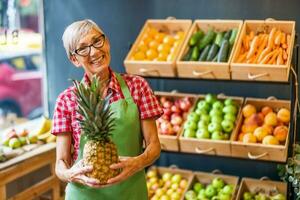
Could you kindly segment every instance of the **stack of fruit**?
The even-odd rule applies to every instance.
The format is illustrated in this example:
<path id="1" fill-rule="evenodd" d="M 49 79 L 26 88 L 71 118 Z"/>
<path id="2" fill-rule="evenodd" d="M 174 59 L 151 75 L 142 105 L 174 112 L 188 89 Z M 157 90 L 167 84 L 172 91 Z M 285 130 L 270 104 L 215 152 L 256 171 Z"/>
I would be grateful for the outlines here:
<path id="1" fill-rule="evenodd" d="M 269 106 L 263 106 L 258 113 L 257 108 L 253 105 L 249 103 L 245 105 L 242 109 L 243 120 L 239 135 L 237 140 L 245 143 L 260 143 L 268 145 L 274 145 L 285 144 L 286 139 L 288 134 L 288 127 L 290 120 L 290 111 L 285 108 L 280 108 L 277 113 Z"/>
<path id="2" fill-rule="evenodd" d="M 286 200 L 286 198 L 284 194 L 280 193 L 279 193 L 276 191 L 273 195 L 272 193 L 268 194 L 264 193 L 266 192 L 264 191 L 260 192 L 244 192 L 243 195 L 243 199 L 241 200 Z"/>
<path id="3" fill-rule="evenodd" d="M 175 59 L 174 54 L 175 51 L 183 41 L 184 37 L 184 32 L 182 31 L 178 31 L 170 33 L 161 31 L 158 29 L 154 27 L 148 27 L 142 36 L 142 37 L 141 41 L 137 44 L 137 48 L 134 51 L 133 55 L 131 59 L 133 60 L 142 61 L 172 61 Z"/>
<path id="4" fill-rule="evenodd" d="M 160 101 L 163 107 L 164 113 L 156 122 L 158 128 L 158 132 L 163 135 L 177 135 L 179 132 L 184 121 L 185 121 L 187 114 L 190 109 L 192 105 L 192 101 L 191 98 L 187 97 L 178 98 L 172 97 L 167 98 L 169 97 L 162 96 L 161 98 L 160 96 Z"/>
<path id="5" fill-rule="evenodd" d="M 238 112 L 238 107 L 233 99 L 229 98 L 222 100 L 218 100 L 216 96 L 211 94 L 207 94 L 203 100 L 198 101 L 197 105 L 194 111 L 189 114 L 186 121 L 184 125 L 184 131 L 183 136 L 189 138 L 207 139 L 220 140 L 228 140 L 232 131 L 233 131 Z"/>
<path id="6" fill-rule="evenodd" d="M 227 31 L 223 32 L 217 32 L 211 27 L 206 34 L 200 29 L 192 35 L 189 41 L 189 49 L 185 56 L 181 59 L 184 61 L 200 61 L 205 62 L 203 61 L 212 62 L 227 62 L 229 57 L 238 32 L 238 28 L 231 29 Z"/>
<path id="7" fill-rule="evenodd" d="M 205 186 L 205 185 L 200 182 L 195 182 L 193 185 L 192 189 L 188 190 L 185 194 L 185 199 L 188 200 L 207 200 L 211 199 L 222 200 L 231 200 L 234 193 L 234 185 L 228 184 L 225 183 L 223 179 L 219 178 L 214 178 L 211 183 Z"/>
<path id="8" fill-rule="evenodd" d="M 159 175 L 157 170 L 155 169 L 151 169 L 146 173 L 148 193 L 149 199 L 154 200 L 180 200 L 182 197 L 184 192 L 188 186 L 188 179 L 184 177 L 180 174 L 178 173 L 164 172 L 161 176 Z"/>
<path id="9" fill-rule="evenodd" d="M 236 63 L 246 63 L 261 64 L 284 65 L 287 61 L 289 55 L 288 54 L 289 45 L 291 45 L 291 35 L 286 33 L 283 31 L 274 27 L 273 27 L 269 34 L 265 30 L 261 32 L 257 31 L 251 31 L 247 34 L 243 36 L 242 41 L 241 48 L 238 56 L 237 57 Z"/>

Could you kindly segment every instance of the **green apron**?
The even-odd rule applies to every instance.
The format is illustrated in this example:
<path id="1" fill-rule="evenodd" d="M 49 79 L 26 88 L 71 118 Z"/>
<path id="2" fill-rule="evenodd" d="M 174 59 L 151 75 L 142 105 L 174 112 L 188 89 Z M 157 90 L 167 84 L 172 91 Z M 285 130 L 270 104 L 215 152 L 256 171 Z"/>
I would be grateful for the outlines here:
<path id="1" fill-rule="evenodd" d="M 143 137 L 141 133 L 140 121 L 138 108 L 133 99 L 125 82 L 121 76 L 116 73 L 116 76 L 121 87 L 122 92 L 125 98 L 112 103 L 111 104 L 111 108 L 114 113 L 114 117 L 116 118 L 116 124 L 115 129 L 112 133 L 112 140 L 117 145 L 119 156 L 127 156 L 132 157 L 140 155 L 142 152 L 142 143 Z M 141 170 L 126 180 L 109 187 L 97 189 L 89 187 L 76 183 L 68 183 L 66 190 L 66 199 L 69 200 L 142 200 L 147 199 L 147 190 L 144 170 Z M 82 158 L 82 153 L 85 142 L 85 137 L 80 137 L 80 143 L 79 154 L 76 162 Z"/>

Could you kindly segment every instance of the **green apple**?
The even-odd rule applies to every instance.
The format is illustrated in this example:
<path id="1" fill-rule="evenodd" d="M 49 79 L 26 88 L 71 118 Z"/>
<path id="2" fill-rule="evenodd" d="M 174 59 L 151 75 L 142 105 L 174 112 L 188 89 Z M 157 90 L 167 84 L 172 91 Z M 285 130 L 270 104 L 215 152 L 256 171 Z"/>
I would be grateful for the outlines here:
<path id="1" fill-rule="evenodd" d="M 205 97 L 205 101 L 212 105 L 216 100 L 217 102 L 217 98 L 216 95 L 211 94 L 207 94 Z"/>
<path id="2" fill-rule="evenodd" d="M 218 131 L 214 131 L 211 135 L 211 139 L 214 140 L 223 140 L 224 138 L 224 137 L 222 133 L 223 132 Z"/>
<path id="3" fill-rule="evenodd" d="M 223 180 L 221 178 L 217 177 L 213 179 L 211 184 L 214 188 L 219 189 L 223 188 L 225 184 Z"/>
<path id="4" fill-rule="evenodd" d="M 165 182 L 169 180 L 171 180 L 172 174 L 168 172 L 165 172 L 162 176 L 162 180 Z"/>
<path id="5" fill-rule="evenodd" d="M 237 110 L 236 106 L 232 105 L 228 105 L 223 108 L 223 112 L 227 114 L 228 113 L 230 113 L 236 115 L 237 111 Z"/>
<path id="6" fill-rule="evenodd" d="M 179 174 L 176 174 L 172 176 L 171 181 L 173 183 L 178 183 L 179 184 L 182 178 L 183 177 Z"/>
<path id="7" fill-rule="evenodd" d="M 234 127 L 234 123 L 232 121 L 228 120 L 223 120 L 221 124 L 222 128 L 224 132 L 228 133 L 232 132 L 232 131 Z"/>
<path id="8" fill-rule="evenodd" d="M 204 185 L 199 182 L 195 183 L 193 186 L 193 190 L 198 194 L 200 190 L 204 189 Z"/>
<path id="9" fill-rule="evenodd" d="M 38 143 L 37 142 L 38 140 L 37 135 L 29 135 L 28 137 L 30 144 Z"/>
<path id="10" fill-rule="evenodd" d="M 197 125 L 198 129 L 204 128 L 207 129 L 208 127 L 208 123 L 205 121 L 200 120 Z"/>
<path id="11" fill-rule="evenodd" d="M 208 131 L 211 133 L 215 132 L 216 131 L 222 132 L 220 131 L 222 131 L 222 127 L 221 124 L 215 122 L 211 122 L 208 126 Z"/>
<path id="12" fill-rule="evenodd" d="M 271 200 L 286 200 L 286 197 L 282 194 L 280 193 L 271 197 Z"/>
<path id="13" fill-rule="evenodd" d="M 227 98 L 224 102 L 224 104 L 225 106 L 230 105 L 236 105 L 236 104 L 233 99 L 229 98 Z"/>
<path id="14" fill-rule="evenodd" d="M 200 121 L 204 121 L 207 122 L 208 125 L 211 119 L 211 117 L 207 114 L 202 115 L 200 117 Z"/>
<path id="15" fill-rule="evenodd" d="M 228 140 L 230 138 L 230 134 L 228 133 L 224 133 L 223 136 L 223 140 Z"/>
<path id="16" fill-rule="evenodd" d="M 198 192 L 197 198 L 203 200 L 201 199 L 206 199 L 207 198 L 205 194 L 205 190 L 207 189 L 204 188 L 202 189 Z"/>
<path id="17" fill-rule="evenodd" d="M 217 197 L 218 197 L 218 200 L 231 200 L 231 195 L 229 194 L 225 194 L 221 192 L 222 193 L 219 193 Z"/>
<path id="18" fill-rule="evenodd" d="M 203 110 L 203 109 L 207 111 L 211 110 L 210 109 L 210 104 L 206 101 L 204 100 L 200 100 L 197 104 L 197 109 Z"/>
<path id="19" fill-rule="evenodd" d="M 196 130 L 197 128 L 197 122 L 193 121 L 189 121 L 189 120 L 185 122 L 184 127 L 185 129 L 189 129 Z"/>
<path id="20" fill-rule="evenodd" d="M 204 128 L 200 129 L 198 129 L 196 133 L 196 138 L 201 139 L 209 139 L 210 138 L 210 134 L 208 130 Z"/>
<path id="21" fill-rule="evenodd" d="M 197 108 L 194 112 L 199 115 L 201 116 L 202 115 L 207 115 L 208 113 L 208 111 L 207 110 L 203 108 L 201 109 Z"/>
<path id="22" fill-rule="evenodd" d="M 222 110 L 214 109 L 212 109 L 212 111 L 211 109 L 209 113 L 210 117 L 218 116 L 222 117 L 223 115 Z"/>
<path id="23" fill-rule="evenodd" d="M 211 122 L 215 122 L 216 123 L 221 124 L 221 123 L 223 120 L 222 116 L 219 116 L 215 115 L 217 116 L 212 116 L 211 118 Z"/>
<path id="24" fill-rule="evenodd" d="M 21 147 L 21 143 L 18 138 L 11 138 L 9 141 L 9 147 L 13 148 L 13 149 Z"/>
<path id="25" fill-rule="evenodd" d="M 208 185 L 205 190 L 205 195 L 206 197 L 211 198 L 216 195 L 217 191 L 216 190 L 212 185 Z"/>
<path id="26" fill-rule="evenodd" d="M 243 199 L 246 200 L 252 200 L 254 198 L 253 194 L 252 194 L 249 192 L 245 192 L 243 195 Z"/>
<path id="27" fill-rule="evenodd" d="M 160 198 L 160 200 L 171 200 L 171 198 L 167 195 L 162 195 Z"/>
<path id="28" fill-rule="evenodd" d="M 196 199 L 196 197 L 197 197 L 195 192 L 192 190 L 190 190 L 186 192 L 185 195 L 185 199 L 189 200 Z"/>
<path id="29" fill-rule="evenodd" d="M 222 102 L 218 100 L 219 101 L 214 102 L 212 106 L 212 109 L 222 110 L 224 106 Z"/>
<path id="30" fill-rule="evenodd" d="M 196 135 L 196 131 L 193 129 L 185 129 L 184 131 L 184 135 L 183 133 L 184 137 L 190 138 L 194 138 Z"/>
<path id="31" fill-rule="evenodd" d="M 21 143 L 22 146 L 27 144 L 27 138 L 25 137 L 19 137 L 19 139 Z"/>
<path id="32" fill-rule="evenodd" d="M 187 118 L 188 121 L 191 121 L 198 122 L 200 118 L 200 115 L 196 114 L 198 113 L 193 112 L 189 114 Z"/>
<path id="33" fill-rule="evenodd" d="M 268 198 L 266 194 L 260 193 L 256 195 L 255 196 L 255 200 L 268 200 Z"/>
<path id="34" fill-rule="evenodd" d="M 2 138 L 1 143 L 3 146 L 7 146 L 8 147 L 9 146 L 9 142 L 10 138 L 8 137 L 4 137 L 6 138 Z"/>
<path id="35" fill-rule="evenodd" d="M 178 192 L 175 192 L 171 194 L 170 199 L 173 200 L 180 200 L 181 196 Z"/>
<path id="36" fill-rule="evenodd" d="M 222 193 L 230 195 L 232 195 L 234 187 L 233 185 L 229 184 L 225 185 L 222 189 Z"/>
<path id="37" fill-rule="evenodd" d="M 232 113 L 227 113 L 224 115 L 224 119 L 227 120 L 229 120 L 233 122 L 237 121 L 236 120 L 236 115 Z"/>

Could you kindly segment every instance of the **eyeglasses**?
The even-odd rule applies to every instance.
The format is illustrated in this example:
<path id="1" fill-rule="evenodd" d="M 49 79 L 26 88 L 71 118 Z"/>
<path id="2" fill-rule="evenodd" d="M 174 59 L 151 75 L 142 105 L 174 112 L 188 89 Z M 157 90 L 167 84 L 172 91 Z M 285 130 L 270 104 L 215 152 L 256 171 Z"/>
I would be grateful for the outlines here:
<path id="1" fill-rule="evenodd" d="M 95 39 L 95 41 L 91 44 L 87 46 L 83 46 L 75 50 L 74 53 L 78 54 L 76 55 L 84 56 L 84 57 L 89 55 L 91 50 L 91 46 L 92 46 L 97 49 L 99 49 L 103 47 L 105 42 L 105 36 L 103 33 L 102 35 Z"/>

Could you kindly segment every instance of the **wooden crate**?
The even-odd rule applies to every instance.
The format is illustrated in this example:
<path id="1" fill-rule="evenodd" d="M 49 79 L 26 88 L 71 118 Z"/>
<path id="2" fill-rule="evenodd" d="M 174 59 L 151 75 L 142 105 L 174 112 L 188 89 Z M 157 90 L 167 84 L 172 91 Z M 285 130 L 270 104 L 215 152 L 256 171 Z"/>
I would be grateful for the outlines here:
<path id="1" fill-rule="evenodd" d="M 229 64 L 232 58 L 235 47 L 239 37 L 242 26 L 242 20 L 196 20 L 193 24 L 185 41 L 183 47 L 180 52 L 176 64 L 179 77 L 198 78 L 202 79 L 230 79 Z M 182 61 L 182 59 L 189 49 L 188 43 L 190 38 L 194 33 L 200 29 L 206 33 L 212 26 L 216 31 L 226 31 L 233 28 L 238 28 L 238 33 L 236 37 L 234 45 L 226 63 L 209 62 L 189 61 Z"/>
<path id="2" fill-rule="evenodd" d="M 188 183 L 186 188 L 182 193 L 181 200 L 184 200 L 184 195 L 188 189 L 188 188 L 192 181 L 194 175 L 192 171 L 188 170 L 179 169 L 176 167 L 162 167 L 152 166 L 148 169 L 151 170 L 156 170 L 158 177 L 161 177 L 164 173 L 168 172 L 172 174 L 180 174 L 183 178 L 187 179 Z"/>
<path id="3" fill-rule="evenodd" d="M 39 182 L 35 184 L 30 186 L 24 190 L 18 193 L 9 199 L 14 199 L 18 200 L 25 199 L 33 199 L 38 197 L 48 191 L 52 189 L 52 199 L 56 200 L 60 200 L 60 183 L 59 179 L 55 176 L 55 153 L 56 143 L 50 143 L 41 146 L 31 151 L 25 153 L 17 157 L 11 159 L 5 162 L 0 164 L 0 197 L 4 199 L 8 199 L 6 192 L 6 188 L 8 187 L 10 183 L 35 171 L 43 167 L 50 165 L 51 175 Z"/>
<path id="4" fill-rule="evenodd" d="M 158 130 L 159 138 L 161 145 L 161 149 L 167 151 L 179 151 L 179 145 L 178 138 L 181 131 L 180 130 L 176 136 L 168 135 L 164 135 L 159 132 L 159 128 Z M 191 100 L 192 106 L 196 101 L 197 97 L 197 95 L 193 94 L 180 93 L 168 92 L 163 92 L 155 91 L 155 95 L 158 97 L 167 97 L 167 98 L 175 100 L 180 98 L 189 97 Z M 193 106 L 191 108 L 192 110 Z M 182 125 L 184 123 L 183 121 Z M 185 122 L 185 119 L 184 120 Z M 181 128 L 182 130 L 182 127 Z"/>
<path id="5" fill-rule="evenodd" d="M 289 133 L 284 145 L 266 145 L 258 143 L 257 144 L 251 143 L 245 143 L 237 141 L 238 135 L 240 131 L 242 124 L 244 116 L 240 115 L 237 130 L 234 134 L 231 143 L 232 157 L 236 157 L 247 158 L 255 160 L 261 160 L 274 161 L 285 162 L 287 158 L 287 154 L 289 139 Z M 245 98 L 245 104 L 251 104 L 255 106 L 257 110 L 262 108 L 263 106 L 267 106 L 271 107 L 275 112 L 280 108 L 286 108 L 290 110 L 290 101 L 286 100 L 272 100 L 252 98 Z"/>
<path id="6" fill-rule="evenodd" d="M 226 184 L 230 184 L 234 186 L 233 193 L 231 200 L 234 200 L 235 198 L 236 191 L 238 190 L 238 185 L 239 177 L 235 176 L 226 175 L 213 173 L 199 172 L 195 171 L 197 172 L 194 172 L 194 175 L 190 185 L 189 184 L 188 190 L 192 190 L 195 183 L 199 182 L 204 185 L 207 185 L 211 183 L 214 178 L 221 178 L 225 183 Z"/>
<path id="7" fill-rule="evenodd" d="M 275 191 L 277 190 L 279 192 L 286 196 L 287 196 L 287 184 L 283 182 L 266 180 L 262 180 L 249 178 L 243 178 L 240 185 L 237 196 L 236 200 L 243 200 L 243 196 L 244 192 L 248 192 L 255 193 L 260 188 L 266 192 Z"/>
<path id="8" fill-rule="evenodd" d="M 230 69 L 232 74 L 232 79 L 237 80 L 260 81 L 267 81 L 286 82 L 288 81 L 290 68 L 295 36 L 295 21 L 278 21 L 256 20 L 246 20 L 244 23 L 237 45 L 235 49 L 232 61 L 230 65 Z M 239 57 L 242 44 L 242 40 L 244 36 L 252 30 L 254 31 L 261 31 L 265 30 L 269 33 L 273 27 L 278 28 L 286 33 L 291 34 L 291 40 L 289 45 L 288 43 L 288 57 L 287 61 L 285 65 L 258 64 L 237 63 L 238 55 Z"/>
<path id="9" fill-rule="evenodd" d="M 153 76 L 172 77 L 176 76 L 176 72 L 175 63 L 177 57 L 184 41 L 184 39 L 177 47 L 174 52 L 174 56 L 172 60 L 168 61 L 138 61 L 132 60 L 133 55 L 138 45 L 142 39 L 146 31 L 149 27 L 153 27 L 159 30 L 159 31 L 172 33 L 176 31 L 183 31 L 184 33 L 183 38 L 186 38 L 189 29 L 192 23 L 192 20 L 179 20 L 175 19 L 157 20 L 147 20 L 137 38 L 127 56 L 124 61 L 125 68 L 127 73 L 135 74 L 145 76 Z"/>
<path id="10" fill-rule="evenodd" d="M 235 127 L 232 132 L 229 140 L 215 140 L 207 139 L 187 138 L 183 137 L 183 134 L 184 130 L 182 129 L 179 139 L 179 143 L 180 151 L 183 152 L 202 154 L 206 154 L 224 156 L 231 156 L 231 143 L 232 137 L 237 134 L 236 133 L 238 129 L 238 125 L 236 120 L 235 125 Z M 243 104 L 243 98 L 241 97 L 219 95 L 217 99 L 224 100 L 227 98 L 232 98 L 234 101 L 239 107 L 237 118 L 238 120 L 241 113 L 241 107 Z M 199 100 L 205 99 L 204 98 L 204 96 L 199 96 Z"/>

